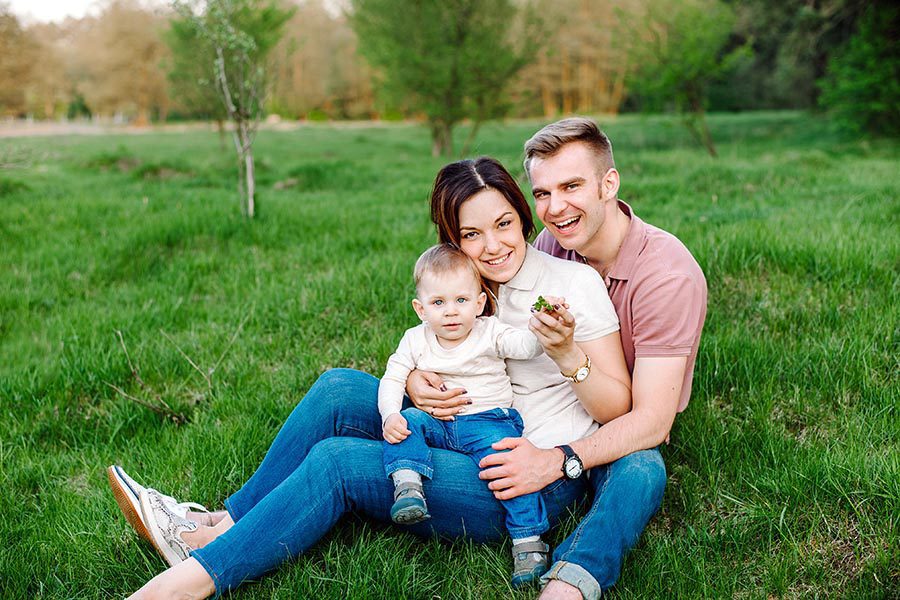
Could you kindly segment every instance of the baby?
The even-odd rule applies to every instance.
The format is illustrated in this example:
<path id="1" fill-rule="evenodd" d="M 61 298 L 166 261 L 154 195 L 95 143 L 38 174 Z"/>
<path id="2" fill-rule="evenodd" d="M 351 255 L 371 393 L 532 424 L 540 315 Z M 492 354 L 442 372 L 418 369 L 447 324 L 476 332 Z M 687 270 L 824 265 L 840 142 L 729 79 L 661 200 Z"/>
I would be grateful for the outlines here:
<path id="1" fill-rule="evenodd" d="M 432 478 L 433 468 L 429 447 L 447 449 L 467 454 L 476 462 L 493 453 L 492 444 L 506 437 L 522 437 L 523 423 L 518 411 L 512 408 L 512 390 L 504 359 L 528 360 L 539 355 L 543 350 L 533 333 L 503 324 L 495 317 L 479 317 L 487 300 L 477 268 L 467 256 L 452 246 L 444 244 L 429 248 L 417 261 L 414 273 L 417 296 L 411 304 L 423 323 L 406 331 L 395 353 L 390 358 L 378 390 L 378 405 L 383 425 L 385 470 L 395 487 L 391 518 L 398 524 L 413 524 L 429 518 L 421 476 Z M 505 524 L 513 542 L 514 570 L 511 585 L 519 587 L 536 581 L 548 568 L 548 547 L 539 536 L 549 528 L 545 507 L 540 493 L 531 493 L 501 502 L 506 512 Z M 454 420 L 440 420 L 416 408 L 401 410 L 407 377 L 413 369 L 437 372 L 447 386 L 466 389 L 472 403 Z"/>

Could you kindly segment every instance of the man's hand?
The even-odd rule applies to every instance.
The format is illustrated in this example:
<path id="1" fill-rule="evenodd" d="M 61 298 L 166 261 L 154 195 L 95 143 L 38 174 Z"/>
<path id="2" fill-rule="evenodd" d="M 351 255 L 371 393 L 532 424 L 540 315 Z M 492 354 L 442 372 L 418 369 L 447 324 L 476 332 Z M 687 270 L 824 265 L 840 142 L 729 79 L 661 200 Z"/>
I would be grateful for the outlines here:
<path id="1" fill-rule="evenodd" d="M 492 448 L 499 451 L 506 450 L 486 457 L 480 461 L 479 466 L 482 470 L 479 477 L 486 480 L 492 480 L 488 485 L 498 500 L 505 500 L 529 493 L 539 491 L 562 476 L 563 452 L 557 449 L 539 449 L 524 438 L 505 438 L 493 444 Z"/>
<path id="2" fill-rule="evenodd" d="M 464 388 L 447 389 L 442 380 L 436 373 L 426 371 L 412 370 L 407 379 L 406 390 L 415 407 L 441 420 L 452 421 L 455 415 L 463 411 L 464 407 L 471 404 L 471 400 L 466 396 L 467 392 Z"/>
<path id="3" fill-rule="evenodd" d="M 383 427 L 383 436 L 386 441 L 392 444 L 398 443 L 406 439 L 411 433 L 408 428 L 407 420 L 399 413 L 393 413 L 385 421 Z"/>

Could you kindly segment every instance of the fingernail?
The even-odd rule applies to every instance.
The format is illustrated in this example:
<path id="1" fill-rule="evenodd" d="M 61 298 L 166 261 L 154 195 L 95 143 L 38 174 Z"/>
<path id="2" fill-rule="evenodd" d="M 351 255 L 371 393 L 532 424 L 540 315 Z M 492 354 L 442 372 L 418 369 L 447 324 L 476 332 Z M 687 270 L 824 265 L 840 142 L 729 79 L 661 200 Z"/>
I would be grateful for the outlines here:
<path id="1" fill-rule="evenodd" d="M 462 394 L 467 394 L 467 392 L 468 391 L 464 390 L 463 389 Z"/>
<path id="2" fill-rule="evenodd" d="M 560 305 L 559 304 L 555 304 L 552 306 L 556 309 L 559 309 L 560 307 Z"/>
<path id="3" fill-rule="evenodd" d="M 473 401 L 471 400 L 469 400 L 465 403 L 468 405 L 474 404 L 473 403 Z"/>
<path id="4" fill-rule="evenodd" d="M 529 309 L 531 313 L 535 313 L 538 312 L 534 307 L 530 307 L 530 309 Z"/>
<path id="5" fill-rule="evenodd" d="M 445 384 L 441 384 L 439 390 L 445 392 L 447 391 L 446 385 Z"/>

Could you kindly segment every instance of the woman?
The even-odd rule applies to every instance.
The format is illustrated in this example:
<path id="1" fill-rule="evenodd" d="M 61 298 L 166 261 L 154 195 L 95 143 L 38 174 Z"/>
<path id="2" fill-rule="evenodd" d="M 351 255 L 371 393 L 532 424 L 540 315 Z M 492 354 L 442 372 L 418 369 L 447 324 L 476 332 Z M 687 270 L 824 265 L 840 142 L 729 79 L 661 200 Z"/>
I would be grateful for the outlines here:
<path id="1" fill-rule="evenodd" d="M 239 491 L 225 500 L 226 511 L 208 515 L 186 512 L 186 506 L 120 477 L 110 476 L 120 506 L 139 531 L 146 527 L 155 546 L 173 566 L 147 583 L 133 598 L 205 597 L 227 591 L 310 549 L 346 512 L 353 511 L 389 523 L 393 486 L 382 469 L 381 422 L 377 408 L 378 379 L 368 374 L 339 368 L 322 375 L 290 415 L 256 472 Z M 616 316 L 601 279 L 590 267 L 549 257 L 533 249 L 526 241 L 534 229 L 530 208 L 516 182 L 497 160 L 483 158 L 449 164 L 437 176 L 432 194 L 432 216 L 442 241 L 456 244 L 473 260 L 495 296 L 498 318 L 517 327 L 529 327 L 542 343 L 546 354 L 529 361 L 510 361 L 508 369 L 516 397 L 514 404 L 526 422 L 525 437 L 537 447 L 551 448 L 588 435 L 602 423 L 627 412 L 630 407 L 630 380 L 620 345 Z M 502 540 L 504 511 L 493 494 L 521 494 L 511 489 L 502 468 L 480 470 L 468 457 L 449 451 L 434 450 L 435 478 L 424 482 L 432 519 L 407 528 L 418 535 L 465 536 L 478 541 Z M 442 385 L 433 374 L 422 373 L 410 377 L 410 386 L 427 393 L 412 393 L 415 405 L 439 418 L 451 417 L 465 406 L 464 391 L 437 392 Z M 561 477 L 541 491 L 552 523 L 586 491 L 585 477 L 575 472 L 573 478 Z M 539 294 L 556 298 L 559 318 L 528 310 Z M 142 512 L 137 516 L 124 488 L 140 492 Z M 490 490 L 478 476 L 493 479 Z M 520 442 L 510 439 L 507 450 Z"/>

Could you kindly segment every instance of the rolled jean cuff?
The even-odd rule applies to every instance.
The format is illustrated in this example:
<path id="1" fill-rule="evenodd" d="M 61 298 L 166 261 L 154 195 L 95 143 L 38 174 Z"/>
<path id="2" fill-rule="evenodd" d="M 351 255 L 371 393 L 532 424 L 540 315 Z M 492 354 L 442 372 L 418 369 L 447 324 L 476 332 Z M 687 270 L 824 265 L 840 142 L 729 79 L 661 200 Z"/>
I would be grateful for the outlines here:
<path id="1" fill-rule="evenodd" d="M 553 565 L 541 578 L 541 584 L 546 585 L 551 579 L 559 580 L 578 588 L 585 600 L 598 600 L 601 596 L 601 587 L 595 578 L 587 571 L 577 564 L 564 561 L 557 561 Z"/>
<path id="2" fill-rule="evenodd" d="M 540 535 L 546 532 L 550 529 L 548 520 L 546 519 L 532 526 L 528 527 L 510 528 L 508 532 L 511 538 L 515 539 L 528 537 L 536 535 Z"/>
<path id="3" fill-rule="evenodd" d="M 396 459 L 385 465 L 385 471 L 388 478 L 395 472 L 399 470 L 406 469 L 414 471 L 425 478 L 432 479 L 433 477 L 433 467 L 430 466 L 417 461 L 406 459 Z"/>

